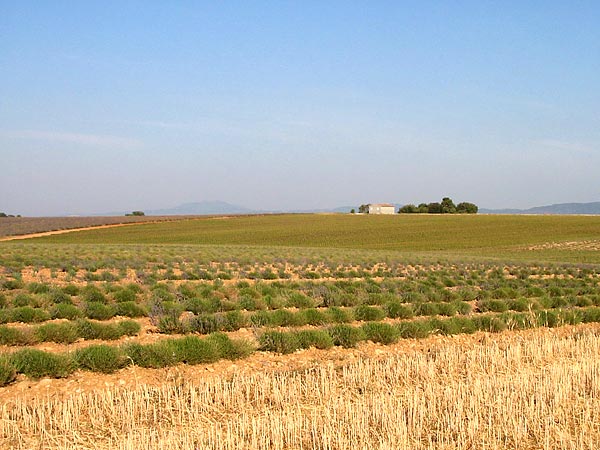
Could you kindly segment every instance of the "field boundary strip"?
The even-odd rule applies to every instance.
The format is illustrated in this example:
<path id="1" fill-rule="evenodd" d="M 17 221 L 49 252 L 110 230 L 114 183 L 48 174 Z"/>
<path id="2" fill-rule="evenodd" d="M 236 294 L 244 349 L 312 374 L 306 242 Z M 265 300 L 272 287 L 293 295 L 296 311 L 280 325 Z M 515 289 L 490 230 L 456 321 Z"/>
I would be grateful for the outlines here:
<path id="1" fill-rule="evenodd" d="M 149 224 L 159 223 L 159 221 L 149 221 L 147 222 L 140 222 L 126 223 L 110 224 L 100 225 L 84 227 L 50 231 L 26 234 L 22 235 L 16 235 L 12 236 L 0 237 L 0 242 L 8 241 L 21 240 L 31 239 L 41 237 L 75 232 L 92 230 L 127 226 Z"/>

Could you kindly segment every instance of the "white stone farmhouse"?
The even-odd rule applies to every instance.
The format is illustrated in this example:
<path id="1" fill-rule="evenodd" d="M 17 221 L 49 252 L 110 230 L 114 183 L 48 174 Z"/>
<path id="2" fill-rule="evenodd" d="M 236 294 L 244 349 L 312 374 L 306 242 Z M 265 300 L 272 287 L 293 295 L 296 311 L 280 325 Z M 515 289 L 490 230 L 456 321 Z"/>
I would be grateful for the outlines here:
<path id="1" fill-rule="evenodd" d="M 394 205 L 387 203 L 379 203 L 377 204 L 369 204 L 368 207 L 368 213 L 371 214 L 395 214 L 395 209 Z"/>

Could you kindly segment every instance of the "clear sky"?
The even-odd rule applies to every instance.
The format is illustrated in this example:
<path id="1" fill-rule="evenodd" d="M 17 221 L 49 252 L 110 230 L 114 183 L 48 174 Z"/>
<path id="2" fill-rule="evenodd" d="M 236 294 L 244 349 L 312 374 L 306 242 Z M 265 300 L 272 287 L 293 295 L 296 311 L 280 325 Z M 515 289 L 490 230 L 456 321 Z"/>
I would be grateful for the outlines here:
<path id="1" fill-rule="evenodd" d="M 374 202 L 431 202 L 446 196 L 488 207 L 527 207 L 551 203 L 600 201 L 600 3 L 596 1 L 321 1 L 83 1 L 0 1 L 0 211 L 30 215 L 74 214 L 169 207 L 193 201 L 220 200 L 257 209 L 323 208 Z"/>

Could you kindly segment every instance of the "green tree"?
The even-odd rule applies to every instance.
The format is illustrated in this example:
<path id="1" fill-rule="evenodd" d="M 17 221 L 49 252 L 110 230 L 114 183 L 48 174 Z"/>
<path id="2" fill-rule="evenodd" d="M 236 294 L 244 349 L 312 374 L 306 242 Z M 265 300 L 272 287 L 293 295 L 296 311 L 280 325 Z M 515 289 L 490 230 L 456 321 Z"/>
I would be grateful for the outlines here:
<path id="1" fill-rule="evenodd" d="M 420 203 L 417 208 L 418 208 L 418 213 L 428 213 L 428 205 L 425 203 Z"/>
<path id="2" fill-rule="evenodd" d="M 418 213 L 419 211 L 417 207 L 413 204 L 408 204 L 403 206 L 399 209 L 398 213 Z"/>
<path id="3" fill-rule="evenodd" d="M 427 206 L 428 210 L 427 212 L 431 214 L 441 214 L 442 212 L 442 208 L 441 204 L 437 202 L 432 202 L 434 203 L 429 203 Z"/>
<path id="4" fill-rule="evenodd" d="M 350 211 L 351 214 L 355 214 L 356 212 L 354 208 L 353 207 Z"/>
<path id="5" fill-rule="evenodd" d="M 441 206 L 441 213 L 448 214 L 452 214 L 456 213 L 457 210 L 455 205 L 451 198 L 447 197 L 446 197 L 442 199 Z"/>
<path id="6" fill-rule="evenodd" d="M 369 205 L 367 204 L 362 204 L 361 206 L 360 204 L 358 211 L 359 213 L 363 213 L 365 214 L 369 212 Z"/>
<path id="7" fill-rule="evenodd" d="M 476 214 L 478 211 L 478 206 L 472 203 L 466 202 L 462 202 L 457 205 L 456 209 L 457 213 L 468 214 Z"/>

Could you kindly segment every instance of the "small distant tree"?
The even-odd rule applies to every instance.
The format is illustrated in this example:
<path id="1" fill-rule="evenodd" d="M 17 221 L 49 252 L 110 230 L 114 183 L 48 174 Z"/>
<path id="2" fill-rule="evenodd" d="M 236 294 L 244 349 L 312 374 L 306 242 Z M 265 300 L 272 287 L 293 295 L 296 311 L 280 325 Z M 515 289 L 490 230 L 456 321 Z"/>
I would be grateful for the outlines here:
<path id="1" fill-rule="evenodd" d="M 2 212 L 0 212 L 0 217 L 8 217 L 8 215 L 6 213 Z"/>
<path id="2" fill-rule="evenodd" d="M 421 213 L 428 213 L 428 205 L 425 203 L 420 203 L 417 208 L 419 210 L 416 212 Z"/>
<path id="3" fill-rule="evenodd" d="M 369 205 L 367 204 L 363 204 L 359 206 L 358 212 L 360 213 L 367 214 L 369 211 Z"/>
<path id="4" fill-rule="evenodd" d="M 355 214 L 356 212 L 354 208 L 353 207 L 350 211 L 351 214 Z"/>
<path id="5" fill-rule="evenodd" d="M 434 203 L 430 203 L 426 206 L 428 207 L 428 211 L 426 211 L 430 214 L 441 214 L 442 212 L 442 208 L 441 204 L 437 202 L 432 202 Z"/>
<path id="6" fill-rule="evenodd" d="M 407 213 L 418 213 L 419 211 L 419 209 L 413 204 L 408 204 L 403 206 L 399 209 L 398 213 L 404 214 Z"/>
<path id="7" fill-rule="evenodd" d="M 145 213 L 142 211 L 134 211 L 131 213 L 126 214 L 126 216 L 145 216 Z"/>
<path id="8" fill-rule="evenodd" d="M 476 214 L 478 211 L 478 206 L 472 203 L 466 202 L 460 202 L 456 207 L 456 211 L 457 213 L 466 214 Z"/>
<path id="9" fill-rule="evenodd" d="M 442 199 L 441 206 L 441 213 L 446 214 L 452 214 L 456 213 L 457 209 L 454 203 L 451 198 L 447 197 L 446 197 Z"/>

